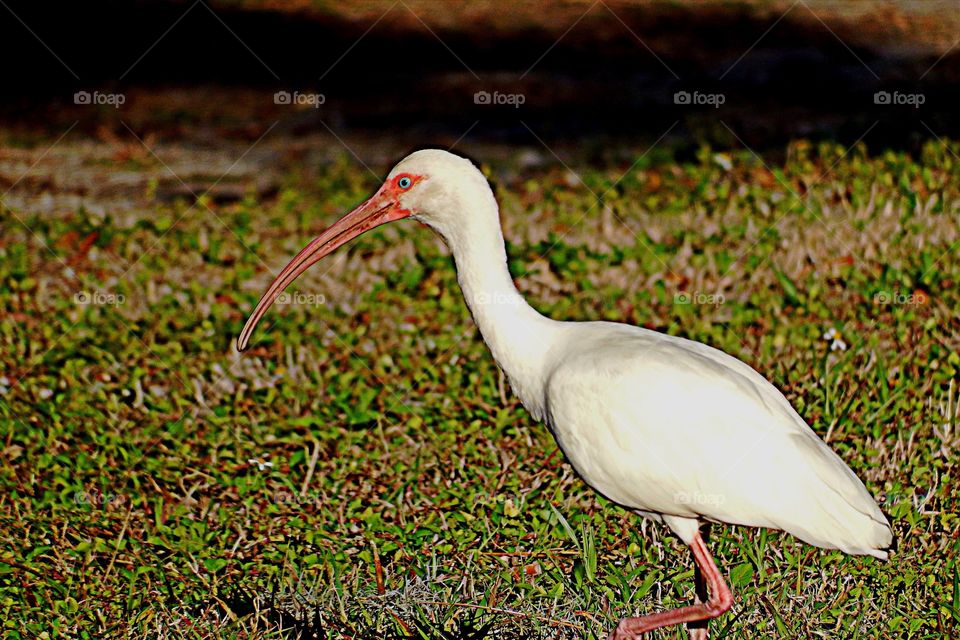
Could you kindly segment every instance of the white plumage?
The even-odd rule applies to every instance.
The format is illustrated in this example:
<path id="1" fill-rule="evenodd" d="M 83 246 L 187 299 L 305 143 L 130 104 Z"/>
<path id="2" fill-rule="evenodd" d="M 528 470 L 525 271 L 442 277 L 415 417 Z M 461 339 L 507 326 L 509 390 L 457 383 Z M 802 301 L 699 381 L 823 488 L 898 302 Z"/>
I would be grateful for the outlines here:
<path id="1" fill-rule="evenodd" d="M 781 393 L 754 370 L 727 354 L 698 343 L 612 322 L 571 325 L 562 354 L 545 378 L 546 418 L 566 456 L 589 484 L 614 501 L 651 516 L 662 515 L 667 525 L 689 545 L 700 519 L 784 530 L 813 545 L 884 558 L 892 537 L 887 522 L 860 480 L 796 413 Z"/>
<path id="2" fill-rule="evenodd" d="M 534 311 L 518 293 L 508 272 L 496 201 L 486 179 L 469 161 L 444 151 L 428 150 L 414 153 L 399 163 L 375 195 L 308 245 L 275 279 L 246 324 L 237 345 L 245 348 L 254 327 L 278 294 L 306 268 L 356 235 L 385 222 L 411 216 L 433 227 L 446 240 L 454 257 L 463 294 L 484 339 L 528 412 L 548 425 L 571 464 L 591 487 L 619 504 L 665 524 L 690 547 L 712 593 L 708 602 L 622 622 L 610 637 L 625 640 L 661 626 L 712 619 L 730 607 L 732 599 L 698 532 L 702 521 L 782 529 L 811 544 L 886 559 L 893 532 L 869 492 L 844 462 L 816 435 L 774 386 L 744 362 L 703 344 L 623 324 L 604 322 L 567 323 L 551 320 Z M 689 630 L 692 637 L 706 638 L 703 626 Z"/>

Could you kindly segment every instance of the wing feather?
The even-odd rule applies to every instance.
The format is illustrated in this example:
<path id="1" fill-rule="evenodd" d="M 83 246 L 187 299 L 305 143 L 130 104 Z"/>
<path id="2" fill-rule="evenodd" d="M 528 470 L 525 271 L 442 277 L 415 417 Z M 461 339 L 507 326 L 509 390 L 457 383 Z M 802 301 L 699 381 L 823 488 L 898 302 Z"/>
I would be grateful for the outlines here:
<path id="1" fill-rule="evenodd" d="M 774 386 L 745 363 L 705 345 L 625 325 L 587 322 L 549 373 L 547 384 L 546 420 L 572 464 L 590 485 L 614 501 L 643 512 L 783 529 L 812 544 L 884 557 L 892 534 L 879 508 L 856 475 L 809 427 Z"/>

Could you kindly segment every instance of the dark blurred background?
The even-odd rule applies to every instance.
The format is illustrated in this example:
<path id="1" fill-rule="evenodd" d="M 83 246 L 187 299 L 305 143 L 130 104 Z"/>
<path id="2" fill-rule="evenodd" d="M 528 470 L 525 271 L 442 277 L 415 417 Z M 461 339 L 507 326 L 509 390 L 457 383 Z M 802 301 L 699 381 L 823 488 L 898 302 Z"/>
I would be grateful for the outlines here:
<path id="1" fill-rule="evenodd" d="M 960 61 L 957 2 L 705 2 L 595 1 L 506 3 L 406 0 L 351 3 L 261 1 L 206 2 L 3 3 L 0 55 L 4 61 L 2 123 L 7 132 L 61 134 L 67 127 L 101 137 L 151 134 L 165 140 L 257 139 L 272 125 L 271 136 L 320 134 L 336 137 L 351 148 L 369 142 L 388 155 L 396 148 L 464 142 L 576 148 L 578 153 L 602 155 L 617 147 L 650 144 L 668 131 L 674 143 L 773 149 L 794 137 L 830 138 L 849 143 L 862 139 L 872 146 L 909 146 L 932 136 L 956 136 Z M 323 97 L 299 104 L 275 104 L 276 91 Z M 482 91 L 502 100 L 503 104 L 476 104 L 475 95 Z M 123 104 L 96 103 L 97 93 L 123 96 Z M 76 92 L 91 94 L 91 104 L 75 104 Z"/>

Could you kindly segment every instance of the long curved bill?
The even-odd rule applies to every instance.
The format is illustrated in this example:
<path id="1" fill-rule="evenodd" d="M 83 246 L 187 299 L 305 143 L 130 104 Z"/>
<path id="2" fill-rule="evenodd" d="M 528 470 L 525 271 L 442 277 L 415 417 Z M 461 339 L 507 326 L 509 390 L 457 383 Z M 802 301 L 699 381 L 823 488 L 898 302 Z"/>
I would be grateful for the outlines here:
<path id="1" fill-rule="evenodd" d="M 394 199 L 389 196 L 382 188 L 378 193 L 339 220 L 323 232 L 296 255 L 280 272 L 263 295 L 247 321 L 237 340 L 237 347 L 240 352 L 247 348 L 253 331 L 266 312 L 283 290 L 311 266 L 342 245 L 371 229 L 389 222 L 407 217 L 411 213 L 399 207 Z"/>

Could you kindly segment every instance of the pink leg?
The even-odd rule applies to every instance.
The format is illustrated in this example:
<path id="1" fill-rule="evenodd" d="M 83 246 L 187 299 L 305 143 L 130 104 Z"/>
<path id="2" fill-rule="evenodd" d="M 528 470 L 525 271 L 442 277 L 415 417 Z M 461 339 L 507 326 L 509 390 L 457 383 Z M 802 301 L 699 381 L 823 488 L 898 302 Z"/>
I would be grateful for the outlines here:
<path id="1" fill-rule="evenodd" d="M 624 618 L 611 634 L 608 640 L 636 640 L 643 634 L 662 627 L 686 623 L 695 623 L 715 618 L 729 610 L 733 602 L 732 594 L 719 572 L 699 532 L 690 544 L 696 564 L 707 584 L 709 595 L 708 601 L 672 610 L 635 618 Z M 693 626 L 689 628 L 691 639 L 702 640 L 706 638 L 706 627 Z"/>
<path id="2" fill-rule="evenodd" d="M 700 565 L 695 562 L 695 602 L 699 604 L 708 602 L 709 597 L 706 581 L 702 572 Z M 700 620 L 687 623 L 687 629 L 689 640 L 708 640 L 708 620 Z M 705 523 L 701 528 L 702 536 L 704 544 L 709 543 L 710 523 Z"/>
<path id="3" fill-rule="evenodd" d="M 709 599 L 706 582 L 699 564 L 695 564 L 695 602 L 698 604 L 706 603 Z M 699 621 L 687 622 L 687 628 L 688 640 L 708 640 L 708 620 L 697 620 Z M 709 541 L 708 529 L 702 529 L 704 544 Z"/>

